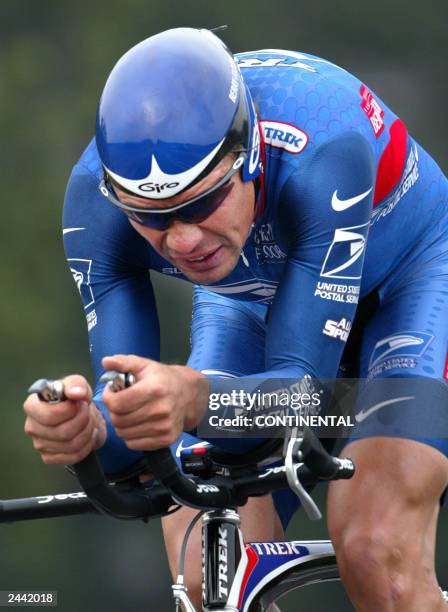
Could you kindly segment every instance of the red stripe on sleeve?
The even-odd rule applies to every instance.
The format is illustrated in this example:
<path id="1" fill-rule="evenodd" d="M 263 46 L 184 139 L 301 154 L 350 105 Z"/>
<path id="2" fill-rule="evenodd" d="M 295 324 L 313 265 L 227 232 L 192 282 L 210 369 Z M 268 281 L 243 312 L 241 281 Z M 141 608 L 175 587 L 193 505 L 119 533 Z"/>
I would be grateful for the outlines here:
<path id="1" fill-rule="evenodd" d="M 400 119 L 396 119 L 389 130 L 390 138 L 389 142 L 383 152 L 378 165 L 376 183 L 373 204 L 375 206 L 387 196 L 399 182 L 402 176 L 406 160 L 407 136 L 407 130 L 404 124 Z"/>

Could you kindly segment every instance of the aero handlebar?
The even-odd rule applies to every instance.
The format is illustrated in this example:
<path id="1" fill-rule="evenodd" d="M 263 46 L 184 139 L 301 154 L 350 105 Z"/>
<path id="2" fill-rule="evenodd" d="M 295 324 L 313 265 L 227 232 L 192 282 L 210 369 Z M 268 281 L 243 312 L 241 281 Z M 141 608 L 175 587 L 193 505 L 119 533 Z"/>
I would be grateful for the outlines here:
<path id="1" fill-rule="evenodd" d="M 84 490 L 98 511 L 123 519 L 143 519 L 164 514 L 172 504 L 179 503 L 205 510 L 244 505 L 250 496 L 263 495 L 275 490 L 289 487 L 285 466 L 258 470 L 255 466 L 240 475 L 228 477 L 217 475 L 207 479 L 189 478 L 181 473 L 169 449 L 165 448 L 157 450 L 144 452 L 149 470 L 163 486 L 150 489 L 136 488 L 124 492 L 118 487 L 108 482 L 94 452 L 78 463 L 73 468 Z M 306 430 L 297 449 L 297 462 L 293 466 L 294 474 L 305 487 L 321 480 L 348 479 L 354 475 L 354 464 L 348 459 L 339 459 L 328 454 L 311 430 Z M 41 400 L 56 403 L 65 399 L 62 386 L 59 381 L 49 381 L 41 378 L 29 390 L 30 394 L 36 392 Z M 133 376 L 109 371 L 105 376 L 106 381 L 117 391 L 133 383 Z"/>

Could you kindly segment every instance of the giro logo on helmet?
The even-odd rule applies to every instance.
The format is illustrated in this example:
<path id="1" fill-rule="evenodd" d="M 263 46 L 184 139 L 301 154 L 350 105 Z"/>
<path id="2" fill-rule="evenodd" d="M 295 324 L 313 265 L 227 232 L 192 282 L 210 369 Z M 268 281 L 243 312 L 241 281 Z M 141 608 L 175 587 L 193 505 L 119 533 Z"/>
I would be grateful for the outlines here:
<path id="1" fill-rule="evenodd" d="M 157 191 L 155 192 L 160 193 L 167 189 L 173 189 L 179 186 L 179 182 L 174 182 L 170 183 L 166 183 L 162 184 L 154 183 L 144 183 L 138 186 L 140 190 L 146 192 L 152 192 Z"/>

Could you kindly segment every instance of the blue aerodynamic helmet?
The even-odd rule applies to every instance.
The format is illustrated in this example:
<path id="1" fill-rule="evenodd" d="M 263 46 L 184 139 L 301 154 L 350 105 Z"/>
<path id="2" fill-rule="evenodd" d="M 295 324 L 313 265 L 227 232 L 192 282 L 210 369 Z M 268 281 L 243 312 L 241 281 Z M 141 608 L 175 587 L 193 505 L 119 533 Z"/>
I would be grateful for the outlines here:
<path id="1" fill-rule="evenodd" d="M 251 96 L 231 52 L 217 36 L 207 29 L 178 28 L 166 31 L 146 39 L 129 50 L 116 64 L 109 76 L 100 100 L 97 116 L 96 140 L 100 157 L 108 178 L 129 193 L 153 199 L 169 198 L 185 190 L 204 178 L 230 152 L 247 152 L 242 169 L 243 181 L 255 180 L 260 171 L 260 148 L 257 118 Z"/>

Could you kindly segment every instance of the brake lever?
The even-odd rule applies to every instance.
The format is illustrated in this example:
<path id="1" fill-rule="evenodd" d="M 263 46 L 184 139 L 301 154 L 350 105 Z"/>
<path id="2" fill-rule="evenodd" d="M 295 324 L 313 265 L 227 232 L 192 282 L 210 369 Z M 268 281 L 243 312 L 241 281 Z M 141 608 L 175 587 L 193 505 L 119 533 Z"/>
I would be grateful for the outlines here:
<path id="1" fill-rule="evenodd" d="M 66 398 L 64 391 L 64 384 L 62 380 L 38 379 L 29 387 L 28 392 L 30 394 L 36 393 L 41 401 L 43 401 L 52 404 L 58 403 L 64 401 Z"/>
<path id="2" fill-rule="evenodd" d="M 288 483 L 291 489 L 298 497 L 307 515 L 310 520 L 320 520 L 322 515 L 317 505 L 307 491 L 306 491 L 297 475 L 297 468 L 298 464 L 294 461 L 302 458 L 302 453 L 300 449 L 304 439 L 303 435 L 300 437 L 291 437 L 287 446 L 285 460 L 285 470 Z"/>
<path id="3" fill-rule="evenodd" d="M 124 373 L 116 371 L 110 370 L 112 371 L 106 371 L 100 378 L 100 383 L 106 383 L 109 388 L 114 392 L 118 392 L 133 385 L 136 381 L 135 376 L 131 373 Z"/>

